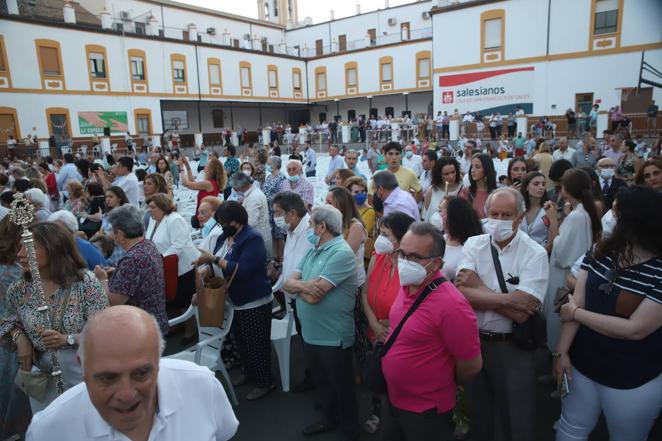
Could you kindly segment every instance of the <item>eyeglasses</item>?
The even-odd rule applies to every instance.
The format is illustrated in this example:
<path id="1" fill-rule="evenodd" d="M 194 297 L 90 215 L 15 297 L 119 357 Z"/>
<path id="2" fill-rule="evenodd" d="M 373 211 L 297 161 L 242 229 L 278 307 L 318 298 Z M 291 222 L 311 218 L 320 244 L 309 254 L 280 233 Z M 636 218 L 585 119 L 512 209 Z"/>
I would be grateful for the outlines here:
<path id="1" fill-rule="evenodd" d="M 437 257 L 441 257 L 438 255 L 425 256 L 420 256 L 413 254 L 407 254 L 402 251 L 403 250 L 398 250 L 397 253 L 398 253 L 398 257 L 406 261 L 410 261 L 418 263 L 422 262 L 421 261 L 433 259 Z"/>
<path id="2" fill-rule="evenodd" d="M 617 279 L 619 274 L 617 270 L 613 269 L 610 269 L 606 271 L 604 275 L 608 282 L 601 283 L 598 287 L 598 290 L 606 295 L 610 295 L 612 291 L 614 283 Z"/>

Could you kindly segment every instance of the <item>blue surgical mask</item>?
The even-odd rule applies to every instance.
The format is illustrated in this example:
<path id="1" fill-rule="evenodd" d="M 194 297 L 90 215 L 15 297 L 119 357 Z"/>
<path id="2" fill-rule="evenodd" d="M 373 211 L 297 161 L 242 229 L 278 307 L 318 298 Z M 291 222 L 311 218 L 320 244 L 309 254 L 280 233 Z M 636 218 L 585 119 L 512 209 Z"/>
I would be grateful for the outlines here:
<path id="1" fill-rule="evenodd" d="M 359 206 L 363 206 L 367 199 L 367 194 L 365 193 L 356 193 L 358 194 L 354 194 L 353 197 L 358 207 Z"/>
<path id="2" fill-rule="evenodd" d="M 318 246 L 321 238 L 314 233 L 314 229 L 310 229 L 309 231 L 308 229 L 307 237 L 308 241 L 316 247 Z"/>
<path id="3" fill-rule="evenodd" d="M 295 183 L 299 181 L 300 177 L 299 175 L 289 176 L 288 174 L 288 178 L 290 182 Z"/>
<path id="4" fill-rule="evenodd" d="M 413 151 L 408 151 L 407 150 L 406 155 L 407 158 L 411 158 L 413 155 Z"/>
<path id="5" fill-rule="evenodd" d="M 203 225 L 201 233 L 203 238 L 207 237 L 216 224 L 216 220 L 212 217 Z"/>

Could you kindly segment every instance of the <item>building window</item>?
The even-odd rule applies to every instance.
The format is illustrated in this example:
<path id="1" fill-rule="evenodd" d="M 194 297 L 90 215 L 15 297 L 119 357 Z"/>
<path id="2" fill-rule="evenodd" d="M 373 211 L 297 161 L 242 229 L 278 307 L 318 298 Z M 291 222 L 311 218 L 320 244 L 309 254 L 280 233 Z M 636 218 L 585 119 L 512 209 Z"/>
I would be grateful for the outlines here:
<path id="1" fill-rule="evenodd" d="M 323 55 L 323 41 L 322 39 L 318 39 L 315 44 L 316 48 L 316 56 L 320 56 Z"/>
<path id="2" fill-rule="evenodd" d="M 209 73 L 209 81 L 210 85 L 215 86 L 221 86 L 221 73 L 220 64 L 217 62 L 213 62 L 210 60 L 208 65 Z"/>
<path id="3" fill-rule="evenodd" d="M 90 73 L 94 78 L 103 79 L 107 78 L 106 72 L 105 59 L 104 54 L 95 52 L 90 52 L 89 55 L 90 69 Z"/>
<path id="4" fill-rule="evenodd" d="M 149 109 L 140 108 L 134 110 L 135 125 L 135 130 L 138 135 L 143 136 L 148 136 L 152 134 L 151 123 L 151 110 Z"/>
<path id="5" fill-rule="evenodd" d="M 213 109 L 212 111 L 213 127 L 216 128 L 223 128 L 224 126 L 224 114 L 222 109 Z"/>
<path id="6" fill-rule="evenodd" d="M 351 121 L 356 120 L 356 111 L 354 110 L 348 110 L 347 115 L 348 113 L 348 121 Z"/>
<path id="7" fill-rule="evenodd" d="M 375 46 L 377 43 L 376 33 L 376 29 L 372 28 L 373 29 L 368 29 L 367 34 L 368 37 L 370 42 L 370 46 Z"/>
<path id="8" fill-rule="evenodd" d="M 41 66 L 42 72 L 44 76 L 61 76 L 62 74 L 60 59 L 59 49 L 55 47 L 39 46 L 39 54 L 41 62 Z"/>
<path id="9" fill-rule="evenodd" d="M 393 62 L 392 57 L 388 56 L 389 57 L 383 57 L 379 59 L 380 67 L 380 83 L 391 83 L 393 80 Z"/>
<path id="10" fill-rule="evenodd" d="M 9 66 L 8 62 L 4 43 L 4 39 L 2 35 L 0 35 L 0 72 L 7 73 L 9 70 Z"/>
<path id="11" fill-rule="evenodd" d="M 596 0 L 595 4 L 594 25 L 594 35 L 616 33 L 618 29 L 619 4 L 618 0 Z"/>
<path id="12" fill-rule="evenodd" d="M 318 97 L 325 97 L 327 92 L 327 76 L 326 67 L 317 67 L 315 70 L 315 79 L 316 93 Z"/>
<path id="13" fill-rule="evenodd" d="M 299 91 L 301 90 L 301 72 L 298 68 L 294 68 L 296 69 L 293 69 L 293 86 L 294 90 Z"/>
<path id="14" fill-rule="evenodd" d="M 401 23 L 401 40 L 404 41 L 408 41 L 410 38 L 410 23 L 408 22 L 405 22 Z"/>
<path id="15" fill-rule="evenodd" d="M 387 118 L 393 118 L 394 116 L 394 108 L 392 107 L 386 107 L 385 110 L 385 114 Z"/>
<path id="16" fill-rule="evenodd" d="M 185 74 L 185 66 L 183 61 L 174 61 L 173 64 L 173 78 L 175 82 L 183 83 L 186 81 Z"/>
<path id="17" fill-rule="evenodd" d="M 242 92 L 242 95 L 248 96 L 252 95 L 252 76 L 251 63 L 244 61 L 239 62 L 240 74 L 240 84 Z"/>
<path id="18" fill-rule="evenodd" d="M 358 81 L 357 74 L 357 69 L 355 68 L 351 68 L 347 69 L 347 85 L 351 87 L 352 87 L 356 86 Z"/>
<path id="19" fill-rule="evenodd" d="M 346 35 L 344 34 L 338 36 L 338 48 L 339 52 L 343 52 L 347 50 L 347 42 Z"/>
<path id="20" fill-rule="evenodd" d="M 134 25 L 135 33 L 138 34 L 145 35 L 146 33 L 146 24 L 141 22 L 135 22 Z"/>
<path id="21" fill-rule="evenodd" d="M 502 29 L 503 23 L 501 18 L 496 18 L 494 19 L 486 20 L 484 23 L 484 49 L 499 49 L 502 45 L 501 37 L 502 35 Z"/>
<path id="22" fill-rule="evenodd" d="M 135 56 L 130 58 L 131 68 L 131 74 L 133 80 L 141 81 L 145 80 L 144 58 Z"/>
<path id="23" fill-rule="evenodd" d="M 271 64 L 268 68 L 268 85 L 269 89 L 277 89 L 278 87 L 278 82 L 277 67 L 272 65 Z"/>

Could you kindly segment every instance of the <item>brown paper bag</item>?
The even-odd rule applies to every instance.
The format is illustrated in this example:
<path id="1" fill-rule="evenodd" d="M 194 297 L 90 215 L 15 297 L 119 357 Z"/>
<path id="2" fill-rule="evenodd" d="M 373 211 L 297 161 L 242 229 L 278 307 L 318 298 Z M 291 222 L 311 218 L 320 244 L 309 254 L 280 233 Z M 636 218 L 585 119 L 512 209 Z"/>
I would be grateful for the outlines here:
<path id="1" fill-rule="evenodd" d="M 224 322 L 225 302 L 227 293 L 238 268 L 238 264 L 228 282 L 222 277 L 217 277 L 213 276 L 205 282 L 198 274 L 196 278 L 197 294 L 198 317 L 199 325 L 205 327 L 218 327 L 223 328 Z"/>

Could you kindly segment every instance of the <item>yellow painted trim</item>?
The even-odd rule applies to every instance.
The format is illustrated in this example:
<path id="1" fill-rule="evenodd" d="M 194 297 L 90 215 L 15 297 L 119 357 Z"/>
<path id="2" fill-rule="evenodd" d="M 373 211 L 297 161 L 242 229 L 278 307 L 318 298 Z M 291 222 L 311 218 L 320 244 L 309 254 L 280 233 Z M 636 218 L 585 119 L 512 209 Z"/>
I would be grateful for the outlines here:
<path id="1" fill-rule="evenodd" d="M 59 81 L 62 83 L 62 87 L 66 90 L 66 85 L 64 71 L 64 67 L 62 59 L 60 43 L 56 41 L 47 39 L 36 39 L 35 44 L 39 66 L 39 71 L 41 78 L 42 89 L 46 89 L 47 81 Z M 45 75 L 43 69 L 43 65 L 40 52 L 40 47 L 46 47 L 55 48 L 57 51 L 58 60 L 60 71 L 60 75 Z"/>
<path id="2" fill-rule="evenodd" d="M 624 2 L 623 0 L 618 0 L 618 6 L 617 29 L 615 33 L 605 34 L 594 34 L 595 30 L 595 17 L 597 0 L 591 0 L 590 26 L 589 31 L 588 51 L 593 51 L 594 41 L 599 39 L 615 37 L 615 47 L 620 48 Z"/>
<path id="3" fill-rule="evenodd" d="M 407 45 L 424 43 L 428 41 L 431 42 L 433 38 L 429 37 L 424 37 L 426 38 L 422 38 L 406 41 L 400 41 L 381 45 L 371 46 L 367 46 L 362 48 L 354 49 L 350 51 L 331 53 L 325 54 L 318 56 L 314 56 L 304 59 L 307 61 L 313 61 L 321 59 L 334 57 L 341 56 L 345 56 L 349 54 L 353 54 L 362 52 L 367 51 L 382 50 L 391 48 L 397 46 L 402 46 Z M 366 39 L 368 36 L 366 34 Z"/>
<path id="4" fill-rule="evenodd" d="M 90 86 L 90 90 L 94 90 L 93 83 L 105 83 L 108 91 L 112 90 L 111 89 L 110 84 L 110 75 L 109 71 L 110 67 L 108 60 L 106 48 L 100 45 L 85 45 L 86 56 L 86 60 L 88 69 L 88 75 Z M 104 65 L 106 77 L 102 79 L 97 78 L 92 75 L 92 71 L 90 63 L 90 53 L 100 53 L 103 57 L 104 61 Z"/>
<path id="5" fill-rule="evenodd" d="M 348 90 L 355 87 L 357 95 L 359 91 L 359 75 L 358 66 L 357 62 L 352 61 L 344 63 L 345 81 L 345 89 L 346 95 L 350 95 Z M 349 71 L 353 69 L 356 71 L 356 83 L 352 85 L 349 84 Z"/>
<path id="6" fill-rule="evenodd" d="M 148 116 L 148 135 L 153 135 L 152 116 L 151 109 L 145 108 L 139 108 L 134 110 L 134 131 L 136 135 L 139 135 L 138 128 L 138 120 L 139 116 Z"/>
<path id="7" fill-rule="evenodd" d="M 289 101 L 300 102 L 306 102 L 306 98 L 289 98 L 283 97 L 275 98 L 271 98 L 267 96 L 250 96 L 232 95 L 190 94 L 177 94 L 165 92 L 161 93 L 151 92 L 152 93 L 116 92 L 97 92 L 85 90 L 64 90 L 66 91 L 22 88 L 12 88 L 10 89 L 2 89 L 1 92 L 16 93 L 46 94 L 55 95 L 71 95 L 94 96 L 111 96 L 169 98 L 192 98 L 196 99 L 200 97 L 214 99 L 245 99 L 254 100 L 256 99 L 289 102 Z"/>
<path id="8" fill-rule="evenodd" d="M 221 59 L 214 57 L 207 58 L 208 72 L 208 81 L 210 92 L 212 87 L 219 87 L 222 96 L 223 90 L 222 82 L 222 78 Z M 219 83 L 212 83 L 211 78 L 211 66 L 217 66 L 219 74 Z"/>
<path id="9" fill-rule="evenodd" d="M 244 61 L 239 62 L 239 66 L 240 82 L 239 80 L 240 88 L 243 94 L 243 89 L 245 89 L 244 85 L 242 83 L 242 68 L 247 68 L 248 70 L 249 87 L 247 88 L 250 90 L 250 94 L 252 97 L 253 93 L 252 71 L 252 67 L 250 62 Z"/>
<path id="10" fill-rule="evenodd" d="M 379 59 L 379 78 L 380 86 L 384 84 L 388 84 L 392 86 L 394 83 L 394 73 L 393 56 L 384 56 Z M 390 64 L 391 68 L 391 80 L 385 81 L 383 78 L 383 65 Z"/>
<path id="11" fill-rule="evenodd" d="M 68 108 L 60 107 L 54 107 L 50 108 L 46 108 L 45 110 L 47 125 L 49 131 L 48 136 L 54 134 L 51 122 L 51 115 L 64 114 L 65 116 L 67 128 L 68 136 L 73 137 L 73 132 L 71 128 L 70 110 Z"/>
<path id="12" fill-rule="evenodd" d="M 279 87 L 278 68 L 277 66 L 273 64 L 269 64 L 268 66 L 267 64 L 267 84 L 270 96 L 271 96 L 271 92 L 274 91 L 279 95 Z M 275 87 L 272 87 L 269 81 L 269 76 L 271 71 L 275 72 L 275 77 L 276 83 Z"/>
<path id="13" fill-rule="evenodd" d="M 302 69 L 294 67 L 296 68 L 292 68 L 292 77 L 293 93 L 293 97 L 295 93 L 301 93 L 302 89 L 302 79 L 301 70 Z M 295 83 L 294 79 L 297 74 L 299 78 L 299 86 L 298 88 L 294 86 L 296 84 Z"/>
<path id="14" fill-rule="evenodd" d="M 415 57 L 416 61 L 415 60 L 416 66 L 416 76 L 417 82 L 421 80 L 431 80 L 432 72 L 432 51 L 420 51 L 416 53 Z M 424 77 L 421 75 L 420 66 L 420 60 L 427 59 L 429 60 L 429 69 L 428 76 Z"/>
<path id="15" fill-rule="evenodd" d="M 188 94 L 189 90 L 188 85 L 189 76 L 188 78 L 186 55 L 176 53 L 170 54 L 171 70 L 172 90 L 177 96 L 176 90 L 176 86 L 184 86 L 186 90 L 184 94 Z M 182 62 L 184 67 L 184 82 L 175 82 L 175 62 Z"/>
<path id="16" fill-rule="evenodd" d="M 324 98 L 310 98 L 308 102 L 317 102 L 332 101 L 336 99 L 364 98 L 368 96 L 389 95 L 396 95 L 405 92 L 411 93 L 412 92 L 431 92 L 433 88 L 429 87 L 430 88 L 408 88 L 396 89 L 388 91 L 384 91 L 362 92 L 355 95 L 344 95 L 328 96 Z"/>
<path id="17" fill-rule="evenodd" d="M 481 30 L 480 62 L 483 63 L 485 58 L 485 53 L 500 52 L 500 60 L 505 60 L 505 37 L 506 15 L 504 9 L 495 9 L 493 10 L 484 11 L 480 16 Z M 501 44 L 500 48 L 485 50 L 485 25 L 488 20 L 501 19 Z"/>
<path id="18" fill-rule="evenodd" d="M 129 72 L 129 76 L 131 84 L 131 92 L 133 92 L 135 85 L 144 85 L 148 94 L 149 92 L 148 74 L 146 53 L 142 50 L 136 49 L 129 49 L 127 52 Z M 143 62 L 143 68 L 144 80 L 134 80 L 131 67 L 131 59 L 135 57 L 138 58 L 142 58 Z"/>
<path id="19" fill-rule="evenodd" d="M 590 57 L 633 52 L 638 52 L 645 50 L 662 49 L 662 43 L 651 43 L 647 44 L 637 45 L 607 49 L 600 51 L 586 51 L 570 53 L 556 54 L 545 56 L 530 57 L 517 59 L 505 60 L 500 62 L 488 63 L 481 63 L 466 65 L 451 66 L 447 67 L 434 69 L 432 73 L 444 73 L 493 67 L 551 61 L 584 58 Z"/>
<path id="20" fill-rule="evenodd" d="M 16 140 L 19 141 L 22 139 L 19 121 L 16 109 L 11 107 L 0 107 L 0 115 L 9 115 L 13 118 L 14 124 L 14 132 L 13 134 Z"/>
<path id="21" fill-rule="evenodd" d="M 13 87 L 11 79 L 11 71 L 8 57 L 6 52 L 6 48 L 3 35 L 0 35 L 0 57 L 2 60 L 6 70 L 1 72 L 0 71 L 0 76 L 6 79 L 9 88 Z M 1 91 L 5 89 L 0 89 Z"/>
<path id="22" fill-rule="evenodd" d="M 326 93 L 328 88 L 327 70 L 325 66 L 319 66 L 314 69 L 315 79 L 315 99 L 318 93 L 322 92 Z M 324 75 L 324 83 L 325 87 L 320 89 L 319 81 L 320 75 Z"/>

